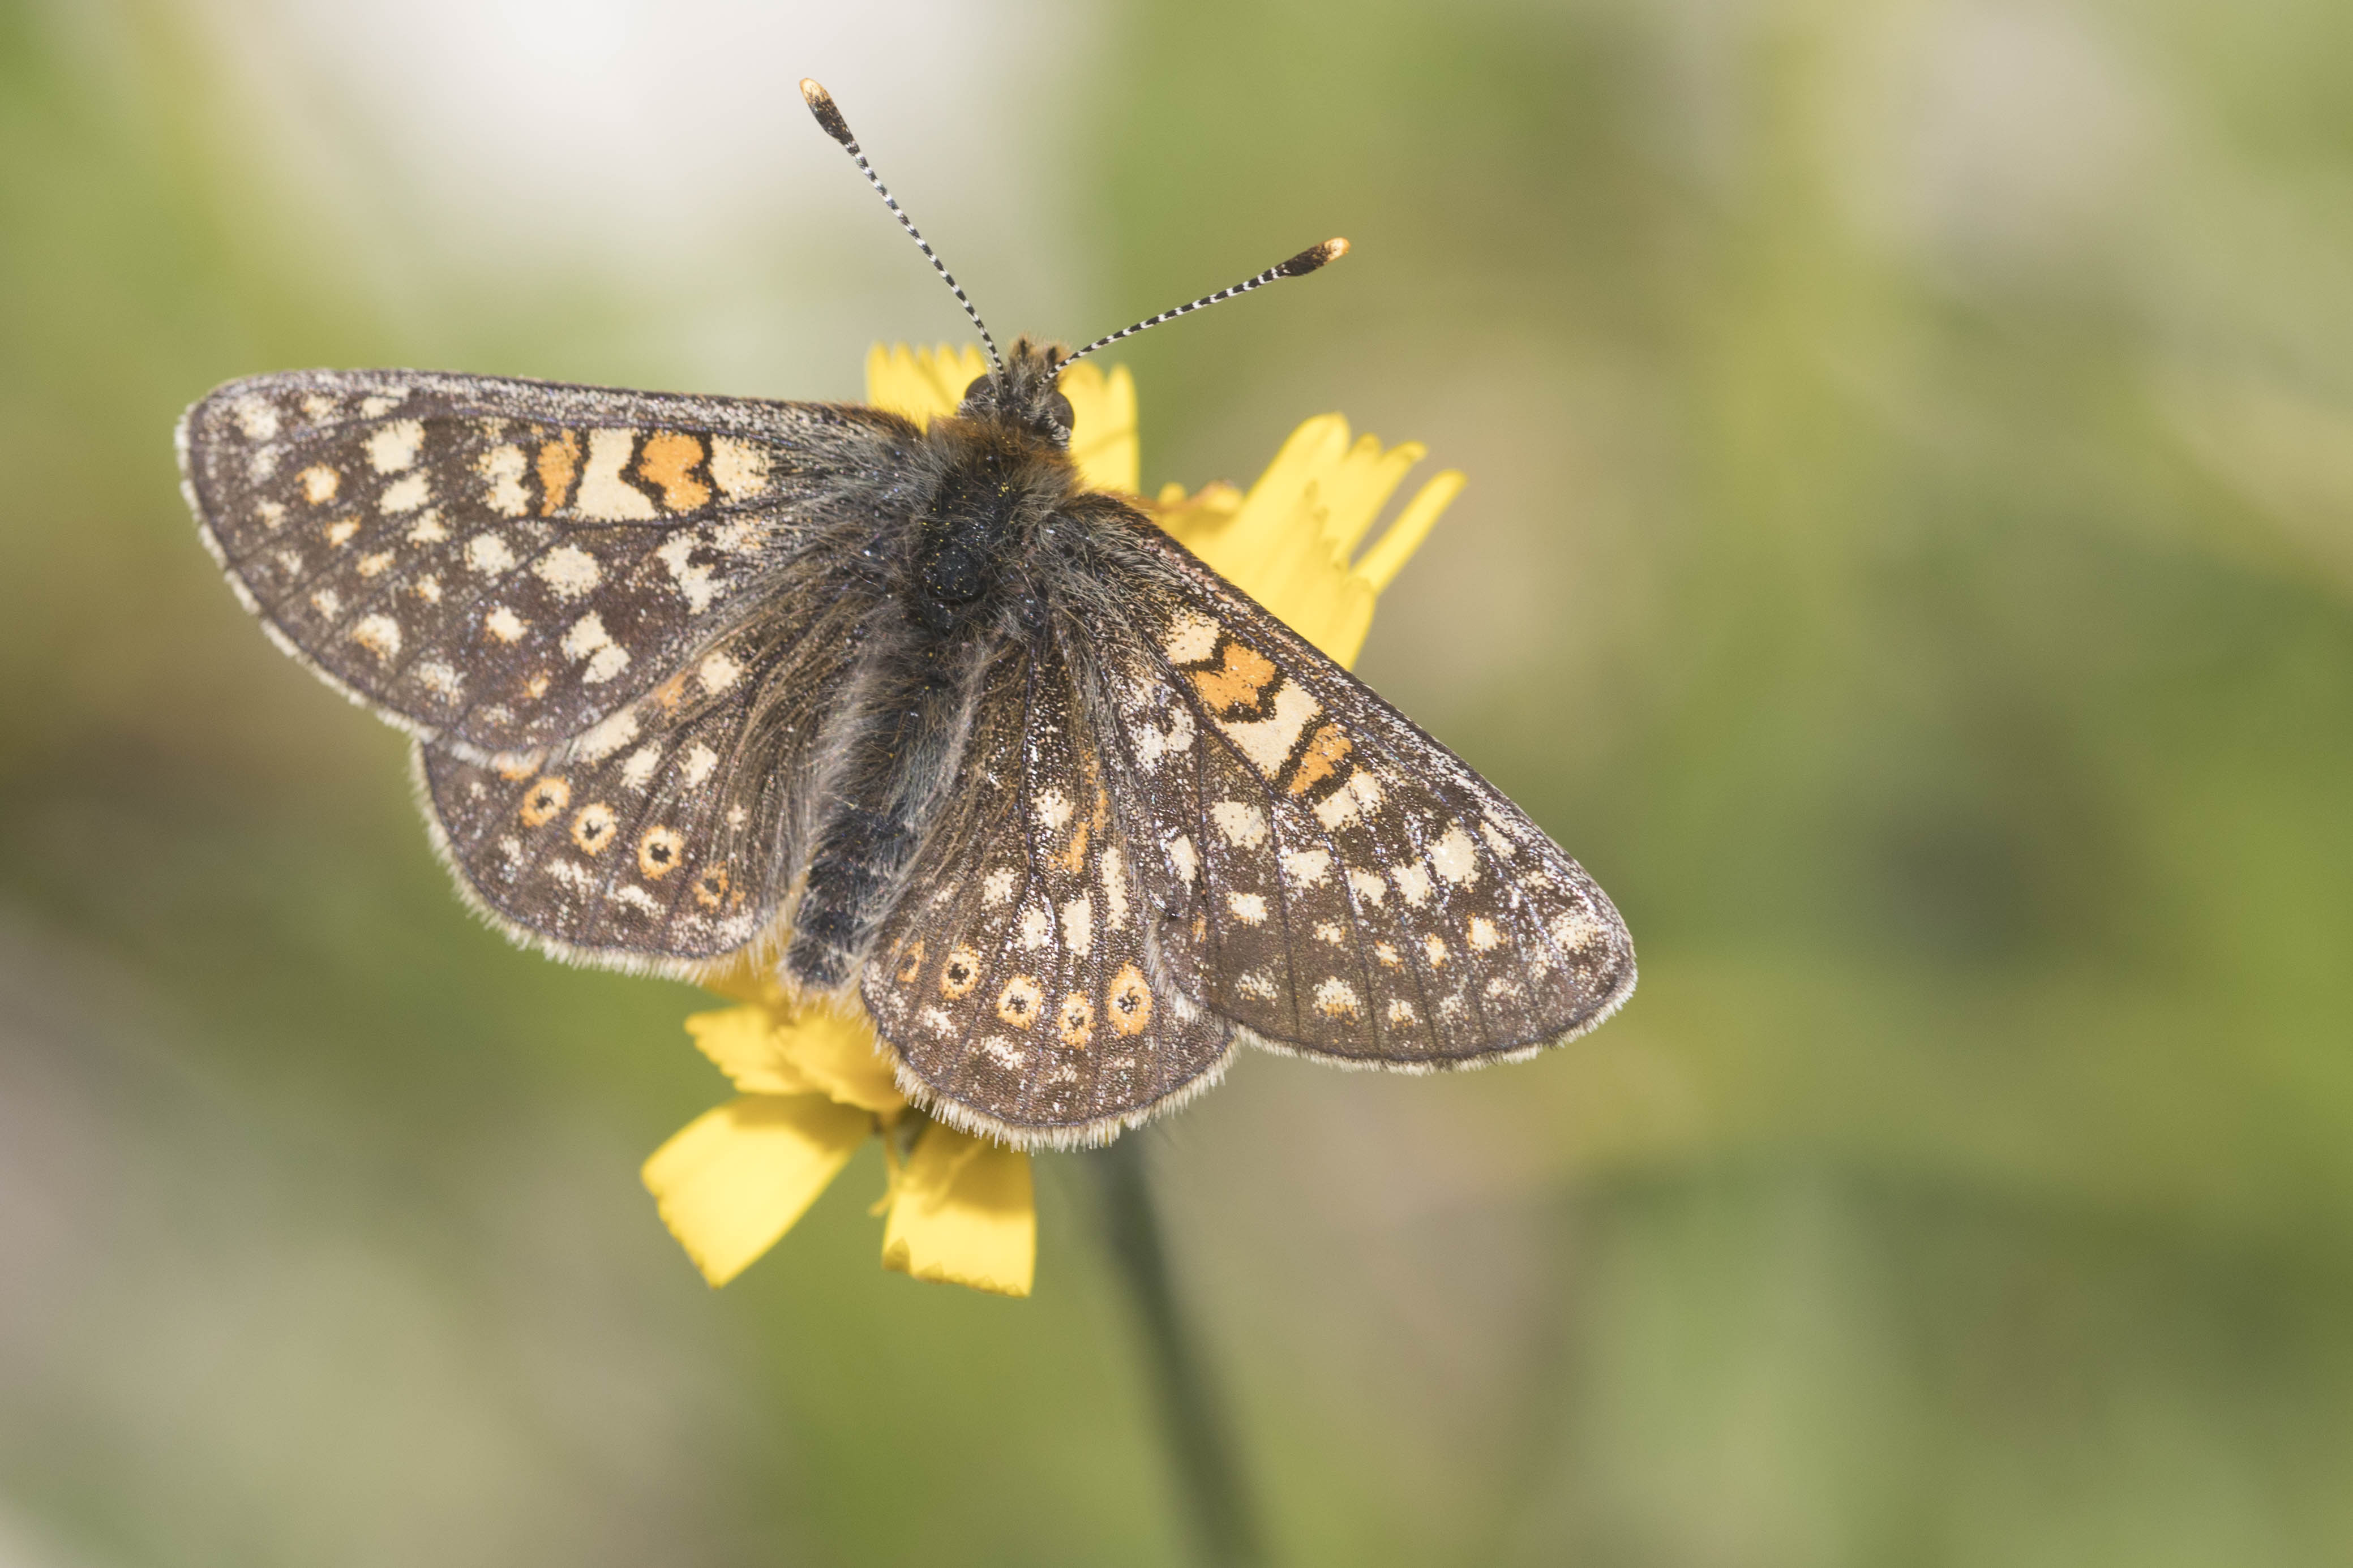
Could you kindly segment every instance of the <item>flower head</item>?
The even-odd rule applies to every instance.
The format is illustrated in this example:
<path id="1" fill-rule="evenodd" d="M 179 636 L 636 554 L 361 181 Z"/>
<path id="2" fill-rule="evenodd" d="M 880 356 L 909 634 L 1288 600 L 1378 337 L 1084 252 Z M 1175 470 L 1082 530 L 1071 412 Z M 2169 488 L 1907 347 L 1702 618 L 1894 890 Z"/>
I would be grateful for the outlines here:
<path id="1" fill-rule="evenodd" d="M 672 1136 L 643 1166 L 662 1218 L 712 1285 L 723 1285 L 781 1238 L 871 1136 L 881 1140 L 891 1182 L 881 1203 L 885 1268 L 1018 1297 L 1031 1289 L 1036 1231 L 1029 1155 L 930 1121 L 899 1091 L 887 1056 L 863 1013 L 795 1002 L 765 970 L 747 963 L 711 985 L 739 1005 L 687 1019 L 694 1041 L 741 1092 Z M 1191 494 L 1173 484 L 1143 500 L 1134 385 L 1128 370 L 1082 363 L 1063 372 L 1060 386 L 1076 416 L 1071 450 L 1089 487 L 1127 495 L 1197 555 L 1344 666 L 1361 650 L 1377 597 L 1462 487 L 1462 475 L 1449 469 L 1425 482 L 1376 543 L 1356 553 L 1408 471 L 1427 454 L 1417 442 L 1385 449 L 1373 436 L 1352 437 L 1343 416 L 1325 414 L 1299 426 L 1249 492 L 1218 482 Z M 876 348 L 867 358 L 869 402 L 922 423 L 955 412 L 967 385 L 988 370 L 977 348 Z"/>

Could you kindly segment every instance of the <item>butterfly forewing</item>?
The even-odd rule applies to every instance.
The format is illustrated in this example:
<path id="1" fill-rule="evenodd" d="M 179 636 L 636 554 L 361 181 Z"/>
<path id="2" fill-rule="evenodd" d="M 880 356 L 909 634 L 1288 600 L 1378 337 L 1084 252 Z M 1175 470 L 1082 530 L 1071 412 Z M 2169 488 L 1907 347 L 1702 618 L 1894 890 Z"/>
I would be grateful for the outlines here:
<path id="1" fill-rule="evenodd" d="M 1528 1050 L 1590 1027 L 1622 1001 L 1635 980 L 1631 946 L 1617 912 L 1592 880 L 1492 786 L 1344 671 L 1155 530 L 1139 532 L 1146 563 L 1125 595 L 1128 638 L 1100 636 L 1112 726 L 1130 764 L 1119 770 L 1124 818 L 1149 825 L 1182 899 L 1166 928 L 1171 974 L 1193 976 L 1199 1004 L 1271 1042 L 1324 1056 L 1392 1066 L 1444 1067 Z"/>
<path id="2" fill-rule="evenodd" d="M 183 430 L 183 469 L 208 542 L 248 603 L 301 658 L 404 726 L 477 761 L 557 743 L 587 730 L 670 676 L 745 605 L 759 603 L 795 558 L 861 526 L 840 495 L 851 476 L 870 483 L 878 450 L 913 432 L 889 416 L 831 405 L 668 396 L 509 380 L 399 372 L 311 373 L 258 377 L 223 386 L 192 409 Z"/>

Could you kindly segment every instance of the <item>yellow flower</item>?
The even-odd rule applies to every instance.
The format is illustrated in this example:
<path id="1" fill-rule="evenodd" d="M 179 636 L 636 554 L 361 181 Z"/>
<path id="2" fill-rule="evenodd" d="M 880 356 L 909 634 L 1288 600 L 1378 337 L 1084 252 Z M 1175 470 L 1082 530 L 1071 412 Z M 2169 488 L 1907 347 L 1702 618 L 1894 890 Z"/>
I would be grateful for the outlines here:
<path id="1" fill-rule="evenodd" d="M 662 1218 L 712 1285 L 722 1286 L 769 1248 L 802 1215 L 870 1136 L 881 1135 L 892 1177 L 884 1200 L 883 1266 L 913 1275 L 1018 1297 L 1029 1293 L 1034 1270 L 1035 1217 L 1027 1155 L 935 1123 L 910 1110 L 863 1016 L 795 1005 L 764 966 L 746 963 L 710 985 L 740 1001 L 736 1007 L 691 1016 L 685 1024 L 699 1047 L 741 1091 L 737 1099 L 700 1117 L 656 1151 L 642 1171 Z"/>
<path id="2" fill-rule="evenodd" d="M 779 1240 L 871 1135 L 881 1138 L 891 1181 L 877 1211 L 885 1216 L 882 1265 L 912 1275 L 1019 1297 L 1031 1290 L 1037 1229 L 1029 1155 L 929 1121 L 907 1104 L 863 1013 L 795 1004 L 765 970 L 746 964 L 711 985 L 740 1005 L 685 1021 L 698 1046 L 738 1088 L 739 1097 L 691 1121 L 647 1161 L 642 1173 L 664 1222 L 712 1286 L 723 1285 Z M 1073 456 L 1091 487 L 1127 494 L 1194 552 L 1341 664 L 1352 664 L 1368 631 L 1375 601 L 1464 484 L 1451 469 L 1427 480 L 1372 548 L 1352 558 L 1407 472 L 1427 454 L 1416 442 L 1386 450 L 1369 435 L 1353 439 L 1343 416 L 1326 414 L 1300 426 L 1247 494 L 1221 482 L 1189 495 L 1177 484 L 1142 500 L 1134 384 L 1127 370 L 1083 363 L 1064 373 L 1060 387 L 1074 407 Z M 923 423 L 953 410 L 987 365 L 978 349 L 876 347 L 867 360 L 869 402 Z"/>

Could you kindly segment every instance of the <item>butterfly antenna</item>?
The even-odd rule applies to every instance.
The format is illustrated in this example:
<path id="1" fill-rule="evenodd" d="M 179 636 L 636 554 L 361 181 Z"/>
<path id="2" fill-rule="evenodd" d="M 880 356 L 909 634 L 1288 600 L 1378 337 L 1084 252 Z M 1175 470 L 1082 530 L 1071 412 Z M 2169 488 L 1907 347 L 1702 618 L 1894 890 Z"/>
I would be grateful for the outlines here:
<path id="1" fill-rule="evenodd" d="M 980 335 L 993 364 L 1001 372 L 1005 364 L 990 333 L 965 292 L 869 163 L 834 100 L 824 88 L 813 79 L 804 78 L 799 84 L 800 91 L 820 126 L 849 153 L 865 176 L 954 294 Z"/>
<path id="2" fill-rule="evenodd" d="M 1060 361 L 1059 368 L 1076 362 L 1095 351 L 1170 320 L 1261 288 L 1281 279 L 1302 276 L 1311 273 L 1346 254 L 1351 247 L 1346 239 L 1336 237 L 1312 247 L 1250 279 L 1219 291 L 1145 319 L 1093 342 Z"/>

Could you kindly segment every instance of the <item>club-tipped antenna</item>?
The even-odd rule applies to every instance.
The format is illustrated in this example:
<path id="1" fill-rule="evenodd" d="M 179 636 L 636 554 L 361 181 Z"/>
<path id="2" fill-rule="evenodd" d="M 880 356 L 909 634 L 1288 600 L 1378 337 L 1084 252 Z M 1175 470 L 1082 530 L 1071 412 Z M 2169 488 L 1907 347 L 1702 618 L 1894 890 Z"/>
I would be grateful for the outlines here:
<path id="1" fill-rule="evenodd" d="M 1060 363 L 1064 367 L 1102 348 L 1173 319 L 1259 289 L 1281 279 L 1302 276 L 1314 271 L 1346 254 L 1350 247 L 1347 239 L 1335 237 L 1312 247 L 1246 280 L 1136 322 L 1090 343 Z"/>
<path id="2" fill-rule="evenodd" d="M 798 89 L 821 128 L 843 147 L 948 287 L 978 331 L 994 366 L 1002 372 L 1003 360 L 993 339 L 971 301 L 866 159 L 839 108 L 826 89 L 812 79 L 802 79 Z"/>

